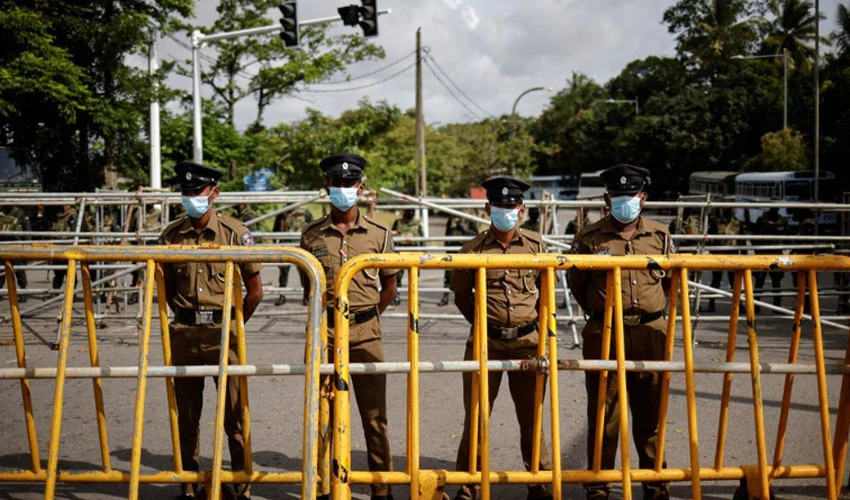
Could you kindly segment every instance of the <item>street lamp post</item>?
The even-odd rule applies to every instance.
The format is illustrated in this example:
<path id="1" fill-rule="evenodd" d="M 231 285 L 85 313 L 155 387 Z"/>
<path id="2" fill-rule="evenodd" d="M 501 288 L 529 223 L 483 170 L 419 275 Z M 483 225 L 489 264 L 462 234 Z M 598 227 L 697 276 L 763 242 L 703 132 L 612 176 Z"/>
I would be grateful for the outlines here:
<path id="1" fill-rule="evenodd" d="M 773 59 L 781 56 L 783 60 L 783 83 L 784 87 L 783 96 L 783 130 L 787 129 L 788 103 L 788 53 L 786 48 L 783 48 L 782 54 L 760 55 L 747 56 L 739 55 L 733 56 L 732 59 L 742 60 L 755 59 Z"/>
<path id="2" fill-rule="evenodd" d="M 513 104 L 511 114 L 511 139 L 512 141 L 515 137 L 517 125 L 516 127 L 516 112 L 517 106 L 520 100 L 526 95 L 532 92 L 545 90 L 546 91 L 551 92 L 553 88 L 541 86 L 537 86 L 525 90 L 516 98 Z M 510 169 L 511 175 L 515 175 L 515 165 L 511 163 Z"/>

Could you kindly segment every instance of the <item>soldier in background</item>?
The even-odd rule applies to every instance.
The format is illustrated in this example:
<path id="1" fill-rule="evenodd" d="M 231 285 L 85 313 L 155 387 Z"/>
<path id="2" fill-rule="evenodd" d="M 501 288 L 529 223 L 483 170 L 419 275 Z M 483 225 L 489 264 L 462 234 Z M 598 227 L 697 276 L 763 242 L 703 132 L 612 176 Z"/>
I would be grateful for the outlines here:
<path id="1" fill-rule="evenodd" d="M 741 230 L 741 225 L 734 214 L 734 210 L 730 208 L 725 208 L 709 218 L 709 222 L 708 233 L 722 235 L 739 235 Z M 721 286 L 722 282 L 723 271 L 712 271 L 711 287 L 717 289 Z M 711 240 L 708 245 L 717 246 L 737 246 L 737 240 Z M 705 309 L 700 308 L 700 312 L 715 312 L 716 308 L 716 299 L 710 297 L 708 305 Z M 730 290 L 734 281 L 734 272 L 730 271 L 727 274 Z M 715 250 L 710 253 L 717 253 Z"/>
<path id="2" fill-rule="evenodd" d="M 526 221 L 521 225 L 521 228 L 537 232 L 540 232 L 540 208 L 536 207 L 528 208 L 528 217 Z"/>
<path id="3" fill-rule="evenodd" d="M 163 230 L 162 219 L 162 212 L 157 204 L 149 204 L 145 206 L 145 213 L 143 219 L 142 233 L 159 233 Z M 137 288 L 141 293 L 143 269 L 135 270 L 131 275 L 132 279 L 131 287 Z M 130 232 L 137 232 L 138 222 L 138 216 L 131 214 L 130 227 Z M 128 304 L 135 304 L 138 302 L 139 294 L 133 291 L 128 298 Z M 139 238 L 136 244 L 144 244 L 144 238 Z"/>
<path id="4" fill-rule="evenodd" d="M 32 231 L 30 220 L 25 211 L 19 206 L 13 207 L 0 207 L 0 231 Z M 15 276 L 18 289 L 25 289 L 27 286 L 27 278 L 26 271 L 21 269 L 15 269 Z M 19 236 L 2 237 L 2 241 L 17 241 L 25 239 Z M 27 302 L 27 295 L 18 295 L 18 302 Z M 21 261 L 12 262 L 15 266 L 26 263 Z M 7 280 L 3 279 L 0 288 L 4 287 Z"/>
<path id="5" fill-rule="evenodd" d="M 446 223 L 445 236 L 466 236 L 470 237 L 478 234 L 477 228 L 475 223 L 461 217 L 455 216 L 449 216 Z M 443 286 L 447 288 L 450 286 L 453 272 L 452 269 L 446 269 L 444 272 Z M 440 307 L 448 306 L 450 293 L 447 290 L 443 295 L 438 305 Z M 447 242 L 447 244 L 455 245 L 455 242 Z"/>
<path id="6" fill-rule="evenodd" d="M 274 232 L 296 232 L 300 233 L 307 225 L 313 221 L 312 213 L 303 206 L 301 206 L 290 212 L 278 214 L 274 223 Z M 285 288 L 288 284 L 288 278 L 290 270 L 295 265 L 285 264 L 279 267 L 279 288 Z M 302 296 L 302 305 L 307 305 L 309 290 L 309 277 L 303 272 L 299 270 L 299 276 L 303 291 Z M 274 304 L 280 306 L 286 304 L 286 298 L 282 291 Z M 283 240 L 278 240 L 279 244 Z"/>
<path id="7" fill-rule="evenodd" d="M 74 232 L 76 229 L 77 211 L 75 206 L 66 204 L 62 206 L 62 210 L 57 214 L 55 219 L 49 230 L 56 232 Z M 52 289 L 58 289 L 62 287 L 67 273 L 66 269 L 56 269 L 52 282 Z M 88 229 L 86 221 L 82 220 L 81 231 L 87 231 Z M 63 240 L 68 237 L 62 237 Z"/>
<path id="8" fill-rule="evenodd" d="M 764 235 L 773 235 L 777 236 L 787 234 L 787 220 L 779 212 L 777 207 L 771 207 L 768 211 L 762 214 L 757 220 L 755 226 L 755 234 Z M 756 299 L 760 301 L 763 297 L 763 288 L 768 274 L 764 272 L 753 273 L 755 278 Z M 781 291 L 781 284 L 784 274 L 782 271 L 771 271 L 769 272 L 774 292 L 777 293 Z M 773 298 L 773 304 L 777 306 L 781 305 L 781 296 L 775 295 Z M 757 254 L 769 254 L 775 252 L 762 250 L 754 252 Z M 766 241 L 761 241 L 757 244 L 762 244 L 767 243 Z M 760 306 L 756 306 L 756 311 L 760 310 Z"/>
<path id="9" fill-rule="evenodd" d="M 415 217 L 415 209 L 406 209 L 401 217 L 395 220 L 392 226 L 391 230 L 394 236 L 422 237 L 423 233 L 420 220 Z M 401 288 L 403 284 L 403 280 L 404 270 L 402 269 L 396 274 L 397 284 L 397 289 Z M 391 304 L 395 306 L 400 304 L 400 299 L 397 294 Z M 406 245 L 418 246 L 421 244 L 410 241 L 405 241 Z"/>
<path id="10" fill-rule="evenodd" d="M 232 216 L 233 217 L 245 223 L 256 218 L 257 216 L 255 212 L 245 203 L 239 203 L 235 205 Z"/>

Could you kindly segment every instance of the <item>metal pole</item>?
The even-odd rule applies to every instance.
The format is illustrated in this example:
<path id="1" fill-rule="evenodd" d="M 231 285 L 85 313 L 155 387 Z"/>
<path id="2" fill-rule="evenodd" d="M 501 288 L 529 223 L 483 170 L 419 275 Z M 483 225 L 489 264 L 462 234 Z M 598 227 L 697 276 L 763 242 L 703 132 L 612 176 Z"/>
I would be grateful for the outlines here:
<path id="1" fill-rule="evenodd" d="M 160 128 L 160 119 L 159 98 L 158 93 L 159 87 L 156 74 L 159 70 L 158 49 L 157 45 L 158 33 L 158 29 L 154 28 L 152 33 L 149 56 L 149 71 L 154 89 L 154 94 L 150 104 L 150 184 L 152 188 L 161 188 Z"/>
<path id="2" fill-rule="evenodd" d="M 512 141 L 514 139 L 516 132 L 516 119 L 517 121 L 516 110 L 517 106 L 522 97 L 531 92 L 545 90 L 545 87 L 541 86 L 537 86 L 528 89 L 522 92 L 515 100 L 513 104 L 511 113 L 510 117 L 511 123 L 511 132 L 510 136 Z M 510 171 L 511 175 L 515 175 L 515 166 L 512 162 L 510 166 Z"/>
<path id="3" fill-rule="evenodd" d="M 203 160 L 202 143 L 201 100 L 199 52 L 201 43 L 201 31 L 195 30 L 192 35 L 192 51 L 193 73 L 193 161 L 200 164 Z"/>
<path id="4" fill-rule="evenodd" d="M 421 36 L 421 26 L 416 33 L 416 84 L 415 97 L 416 113 L 415 136 L 416 141 L 415 162 L 417 169 L 415 174 L 417 177 L 417 196 L 424 198 L 427 192 L 427 174 L 425 142 L 425 128 L 422 89 L 422 59 Z M 428 212 L 427 208 L 422 208 L 420 214 L 420 219 L 422 226 L 423 234 L 428 236 Z"/>
<path id="5" fill-rule="evenodd" d="M 635 101 L 634 99 L 635 104 L 636 116 L 639 115 L 639 103 L 638 96 L 635 96 Z"/>

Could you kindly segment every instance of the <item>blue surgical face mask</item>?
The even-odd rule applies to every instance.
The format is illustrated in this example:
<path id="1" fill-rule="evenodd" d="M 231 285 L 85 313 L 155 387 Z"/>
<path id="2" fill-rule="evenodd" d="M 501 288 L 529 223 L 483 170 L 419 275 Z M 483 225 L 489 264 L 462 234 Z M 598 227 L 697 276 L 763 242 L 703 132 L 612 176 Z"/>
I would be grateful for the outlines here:
<path id="1" fill-rule="evenodd" d="M 329 192 L 330 200 L 333 206 L 344 212 L 349 210 L 357 203 L 359 186 L 354 187 L 330 187 Z"/>
<path id="2" fill-rule="evenodd" d="M 519 208 L 508 209 L 491 206 L 490 211 L 491 222 L 495 228 L 502 232 L 508 232 L 516 226 L 519 218 Z"/>
<path id="3" fill-rule="evenodd" d="M 635 196 L 620 196 L 611 198 L 611 213 L 614 218 L 624 224 L 629 223 L 636 219 L 640 215 L 641 209 L 641 198 L 639 194 Z"/>
<path id="4" fill-rule="evenodd" d="M 181 203 L 189 216 L 196 219 L 200 219 L 210 208 L 209 196 L 181 196 Z"/>

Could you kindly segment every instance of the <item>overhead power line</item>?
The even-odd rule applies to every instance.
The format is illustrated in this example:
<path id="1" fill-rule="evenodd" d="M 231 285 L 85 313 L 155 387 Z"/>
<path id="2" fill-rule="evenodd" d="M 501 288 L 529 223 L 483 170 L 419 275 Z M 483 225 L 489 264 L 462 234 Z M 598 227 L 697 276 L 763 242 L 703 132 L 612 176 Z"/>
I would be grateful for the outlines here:
<path id="1" fill-rule="evenodd" d="M 494 117 L 494 115 L 482 107 L 465 93 L 449 76 L 441 67 L 434 58 L 429 51 L 425 51 L 426 55 L 425 54 L 426 58 L 430 60 L 459 93 L 467 99 L 471 103 L 477 108 L 483 112 L 486 116 Z"/>
<path id="2" fill-rule="evenodd" d="M 464 101 L 460 99 L 448 85 L 444 82 L 436 71 L 432 67 L 427 58 L 423 59 L 423 60 L 428 68 L 442 86 L 448 91 L 450 95 L 470 113 L 474 118 L 478 119 L 482 118 L 478 114 L 469 107 Z"/>
<path id="3" fill-rule="evenodd" d="M 322 82 L 318 82 L 315 84 L 327 85 L 340 84 L 344 84 L 349 83 L 352 81 L 363 79 L 384 71 L 402 62 L 406 59 L 414 55 L 416 51 L 411 51 L 411 52 L 391 63 L 380 68 L 365 74 L 349 78 L 345 80 L 332 81 Z"/>
<path id="4" fill-rule="evenodd" d="M 332 93 L 345 92 L 359 90 L 375 86 L 384 83 L 401 75 L 414 67 L 416 63 L 414 62 L 397 72 L 381 80 L 374 82 L 358 86 L 338 89 L 323 89 L 301 88 L 299 91 L 311 93 Z"/>

